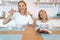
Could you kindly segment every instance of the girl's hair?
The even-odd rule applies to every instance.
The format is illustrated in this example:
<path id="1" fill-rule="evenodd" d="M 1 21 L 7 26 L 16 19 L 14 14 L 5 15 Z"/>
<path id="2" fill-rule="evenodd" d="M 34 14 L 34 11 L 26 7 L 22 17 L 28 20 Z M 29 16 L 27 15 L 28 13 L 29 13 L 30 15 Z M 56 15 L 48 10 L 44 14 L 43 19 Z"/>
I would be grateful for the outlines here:
<path id="1" fill-rule="evenodd" d="M 20 3 L 24 3 L 24 5 L 27 6 L 26 2 L 24 1 L 19 1 L 18 3 L 18 7 Z M 26 6 L 25 11 L 24 13 L 27 15 L 27 7 Z"/>
<path id="2" fill-rule="evenodd" d="M 45 10 L 40 10 L 38 14 L 38 20 L 42 20 L 41 16 L 40 15 L 41 12 L 44 12 L 46 15 L 46 20 L 48 20 L 47 14 Z"/>

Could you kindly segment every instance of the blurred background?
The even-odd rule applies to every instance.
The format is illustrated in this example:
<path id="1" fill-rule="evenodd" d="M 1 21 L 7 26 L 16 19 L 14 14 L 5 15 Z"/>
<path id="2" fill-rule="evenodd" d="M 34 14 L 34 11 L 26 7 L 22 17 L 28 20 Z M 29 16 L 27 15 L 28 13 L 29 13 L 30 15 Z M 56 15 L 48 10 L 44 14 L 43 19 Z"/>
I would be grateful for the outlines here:
<path id="1" fill-rule="evenodd" d="M 32 17 L 38 18 L 38 14 L 39 10 L 43 9 L 47 12 L 49 20 L 50 18 L 51 20 L 52 26 L 55 27 L 60 27 L 60 0 L 24 0 L 27 4 L 27 10 L 34 16 Z M 17 3 L 21 0 L 0 0 L 0 26 L 3 25 L 2 23 L 5 18 L 9 15 L 9 11 L 12 9 L 16 10 L 17 11 L 18 11 L 18 7 Z M 13 25 L 13 23 L 11 21 L 10 23 Z"/>

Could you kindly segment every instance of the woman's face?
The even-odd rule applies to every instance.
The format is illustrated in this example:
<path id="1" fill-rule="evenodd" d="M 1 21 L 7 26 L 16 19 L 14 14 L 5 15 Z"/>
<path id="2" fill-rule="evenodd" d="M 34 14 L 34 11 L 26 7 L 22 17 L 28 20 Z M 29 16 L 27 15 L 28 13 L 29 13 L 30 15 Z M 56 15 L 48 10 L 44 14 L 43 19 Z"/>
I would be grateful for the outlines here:
<path id="1" fill-rule="evenodd" d="M 42 19 L 46 19 L 47 14 L 43 11 L 41 13 L 40 11 L 40 16 Z"/>
<path id="2" fill-rule="evenodd" d="M 26 5 L 22 2 L 21 2 L 18 4 L 18 8 L 21 13 L 25 13 L 24 12 L 26 8 Z"/>

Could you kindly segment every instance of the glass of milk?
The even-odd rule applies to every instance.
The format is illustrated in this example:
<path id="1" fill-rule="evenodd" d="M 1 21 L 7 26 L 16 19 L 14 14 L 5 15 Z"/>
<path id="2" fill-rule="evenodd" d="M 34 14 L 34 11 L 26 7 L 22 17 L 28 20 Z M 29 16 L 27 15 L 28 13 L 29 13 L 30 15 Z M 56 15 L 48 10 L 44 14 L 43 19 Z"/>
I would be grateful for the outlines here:
<path id="1" fill-rule="evenodd" d="M 8 25 L 8 30 L 13 30 L 13 26 L 12 25 Z"/>

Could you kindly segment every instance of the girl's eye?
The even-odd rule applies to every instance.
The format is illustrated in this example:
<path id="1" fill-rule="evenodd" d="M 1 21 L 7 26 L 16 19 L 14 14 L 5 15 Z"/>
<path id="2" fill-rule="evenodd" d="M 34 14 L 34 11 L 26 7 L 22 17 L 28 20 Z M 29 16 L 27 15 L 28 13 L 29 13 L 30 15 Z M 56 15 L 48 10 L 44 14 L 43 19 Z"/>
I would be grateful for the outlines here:
<path id="1" fill-rule="evenodd" d="M 23 7 L 25 6 L 23 5 L 22 5 Z"/>

